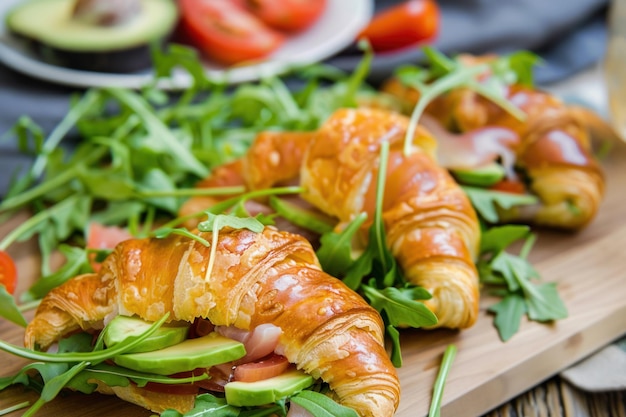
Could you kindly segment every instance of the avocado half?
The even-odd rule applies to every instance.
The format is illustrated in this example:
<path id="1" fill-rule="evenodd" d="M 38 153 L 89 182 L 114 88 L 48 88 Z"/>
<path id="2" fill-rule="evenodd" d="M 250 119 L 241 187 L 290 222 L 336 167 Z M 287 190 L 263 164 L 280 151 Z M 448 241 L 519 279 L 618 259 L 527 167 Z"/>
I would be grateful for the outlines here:
<path id="1" fill-rule="evenodd" d="M 141 0 L 141 12 L 127 22 L 118 25 L 102 26 L 71 18 L 75 0 L 28 0 L 11 9 L 6 17 L 6 27 L 13 34 L 28 41 L 30 45 L 42 60 L 49 63 L 70 68 L 90 71 L 124 73 L 147 69 L 151 63 L 151 54 L 150 50 L 152 43 L 164 41 L 173 31 L 178 21 L 178 10 L 174 0 Z"/>

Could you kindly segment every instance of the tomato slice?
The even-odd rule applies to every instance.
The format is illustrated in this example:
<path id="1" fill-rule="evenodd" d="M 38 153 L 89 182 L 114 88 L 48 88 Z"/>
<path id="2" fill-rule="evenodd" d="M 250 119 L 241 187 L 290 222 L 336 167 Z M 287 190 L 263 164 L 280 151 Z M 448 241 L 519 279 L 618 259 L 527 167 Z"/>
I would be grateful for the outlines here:
<path id="1" fill-rule="evenodd" d="M 236 366 L 234 373 L 234 381 L 253 382 L 269 378 L 280 375 L 288 368 L 290 364 L 284 356 L 276 354 L 270 354 L 270 355 L 260 360 Z"/>
<path id="2" fill-rule="evenodd" d="M 517 180 L 503 179 L 489 188 L 490 190 L 495 191 L 505 192 L 519 194 L 526 194 L 526 186 L 522 182 Z"/>
<path id="3" fill-rule="evenodd" d="M 361 32 L 357 38 L 368 40 L 374 51 L 389 51 L 410 46 L 432 38 L 438 33 L 440 18 L 439 8 L 434 0 L 408 0 L 381 11 L 375 15 L 367 26 Z"/>
<path id="4" fill-rule="evenodd" d="M 105 226 L 96 222 L 92 222 L 89 227 L 86 247 L 89 249 L 112 249 L 119 243 L 125 240 L 132 238 L 132 235 L 124 229 L 114 226 Z M 90 254 L 90 262 L 94 271 L 98 272 L 101 264 L 96 261 L 96 254 Z"/>
<path id="5" fill-rule="evenodd" d="M 230 65 L 247 61 L 262 59 L 277 49 L 284 41 L 284 36 L 268 27 L 261 21 L 229 0 L 179 0 L 181 15 L 180 31 L 185 39 L 197 47 L 210 58 L 224 64 Z"/>
<path id="6" fill-rule="evenodd" d="M 327 4 L 327 0 L 237 0 L 241 5 L 251 12 L 269 26 L 275 29 L 288 32 L 296 32 L 304 30 L 313 25 L 320 17 L 323 13 Z"/>
<path id="7" fill-rule="evenodd" d="M 0 284 L 5 286 L 8 293 L 13 294 L 15 290 L 17 282 L 17 269 L 13 260 L 11 256 L 6 252 L 0 250 Z"/>

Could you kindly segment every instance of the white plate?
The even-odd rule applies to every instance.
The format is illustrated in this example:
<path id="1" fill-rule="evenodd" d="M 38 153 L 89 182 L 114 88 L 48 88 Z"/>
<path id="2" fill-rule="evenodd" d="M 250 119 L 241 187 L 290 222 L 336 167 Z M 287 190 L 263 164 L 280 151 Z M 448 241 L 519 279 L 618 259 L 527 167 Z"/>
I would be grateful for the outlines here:
<path id="1" fill-rule="evenodd" d="M 327 9 L 317 22 L 309 29 L 292 37 L 266 61 L 255 65 L 226 69 L 205 60 L 204 64 L 207 74 L 211 79 L 223 79 L 231 83 L 237 83 L 254 80 L 264 76 L 275 75 L 285 71 L 291 66 L 318 62 L 335 54 L 350 44 L 363 26 L 369 21 L 373 12 L 373 0 L 328 0 Z M 81 71 L 47 64 L 36 57 L 24 44 L 8 33 L 4 25 L 4 15 L 21 0 L 0 0 L 0 61 L 9 67 L 24 74 L 47 81 L 77 87 L 98 87 L 113 86 L 131 88 L 139 88 L 152 80 L 152 71 L 147 71 L 142 73 L 120 74 Z M 182 89 L 191 85 L 193 79 L 183 70 L 175 70 L 171 79 L 164 82 L 163 87 L 167 88 Z"/>

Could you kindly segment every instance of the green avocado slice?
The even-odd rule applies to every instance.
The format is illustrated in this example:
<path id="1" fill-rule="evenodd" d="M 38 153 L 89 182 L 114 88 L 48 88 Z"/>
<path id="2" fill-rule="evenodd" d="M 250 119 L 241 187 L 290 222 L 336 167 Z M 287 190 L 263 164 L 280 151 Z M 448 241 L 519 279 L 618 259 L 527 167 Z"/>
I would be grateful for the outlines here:
<path id="1" fill-rule="evenodd" d="M 482 187 L 488 187 L 497 183 L 505 177 L 506 173 L 504 168 L 499 163 L 494 162 L 483 166 L 471 169 L 452 169 L 450 170 L 453 175 L 460 183 Z"/>
<path id="2" fill-rule="evenodd" d="M 281 399 L 292 395 L 312 385 L 314 381 L 311 376 L 299 370 L 293 369 L 278 376 L 254 382 L 246 382 L 238 381 L 230 382 L 225 385 L 225 396 L 228 404 L 236 406 L 257 406 L 271 404 Z"/>
<path id="3" fill-rule="evenodd" d="M 207 368 L 212 366 L 229 362 L 244 357 L 246 353 L 243 343 L 222 336 L 215 331 L 205 336 L 193 339 L 188 339 L 180 343 L 155 351 L 123 354 L 112 359 L 116 364 L 134 370 L 155 373 L 161 375 L 170 375 L 180 372 L 189 371 L 199 368 Z"/>
<path id="4" fill-rule="evenodd" d="M 142 0 L 142 11 L 127 23 L 118 25 L 104 26 L 92 24 L 72 18 L 72 10 L 75 0 L 30 0 L 20 4 L 9 11 L 6 17 L 6 25 L 9 30 L 16 34 L 61 50 L 80 52 L 109 51 L 127 49 L 147 44 L 165 37 L 172 31 L 178 20 L 178 13 L 175 3 L 171 0 Z"/>
<path id="5" fill-rule="evenodd" d="M 190 323 L 180 324 L 166 324 L 158 328 L 154 333 L 133 349 L 126 353 L 144 352 L 157 350 L 180 343 L 186 339 Z M 120 315 L 113 318 L 107 326 L 103 339 L 106 346 L 111 347 L 124 341 L 131 336 L 137 336 L 146 331 L 152 324 L 137 317 L 132 317 Z"/>

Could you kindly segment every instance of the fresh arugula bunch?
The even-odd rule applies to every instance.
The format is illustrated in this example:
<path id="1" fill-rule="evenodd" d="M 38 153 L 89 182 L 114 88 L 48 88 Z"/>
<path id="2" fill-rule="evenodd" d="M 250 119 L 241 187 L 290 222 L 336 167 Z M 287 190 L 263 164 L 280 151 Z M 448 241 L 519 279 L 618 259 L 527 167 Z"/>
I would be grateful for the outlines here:
<path id="1" fill-rule="evenodd" d="M 36 238 L 41 255 L 41 280 L 19 300 L 25 302 L 40 299 L 50 289 L 75 275 L 89 270 L 88 255 L 93 252 L 84 250 L 89 222 L 127 227 L 133 236 L 146 237 L 157 221 L 178 224 L 184 219 L 173 220 L 185 199 L 197 195 L 235 195 L 243 192 L 242 187 L 194 188 L 198 180 L 208 175 L 212 169 L 244 154 L 258 132 L 266 130 L 313 130 L 337 108 L 356 105 L 361 89 L 371 89 L 364 83 L 372 53 L 367 52 L 360 66 L 351 75 L 323 64 L 294 68 L 291 75 L 295 86 L 290 88 L 279 77 L 268 77 L 257 82 L 231 87 L 222 80 L 209 80 L 194 50 L 178 45 L 170 45 L 166 51 L 154 49 L 155 81 L 139 91 L 117 88 L 95 88 L 73 98 L 69 112 L 48 135 L 28 116 L 21 118 L 4 138 L 15 138 L 21 151 L 33 156 L 33 163 L 26 173 L 13 181 L 9 190 L 0 203 L 0 217 L 5 220 L 22 210 L 28 210 L 33 216 L 0 241 L 0 250 L 5 250 L 14 243 Z M 163 79 L 178 67 L 183 67 L 193 77 L 193 85 L 181 92 L 169 93 L 160 89 Z M 11 302 L 0 311 L 2 316 L 24 325 L 20 310 L 7 292 L 0 288 L 0 297 Z M 67 260 L 61 268 L 53 271 L 51 255 L 59 249 Z"/>

